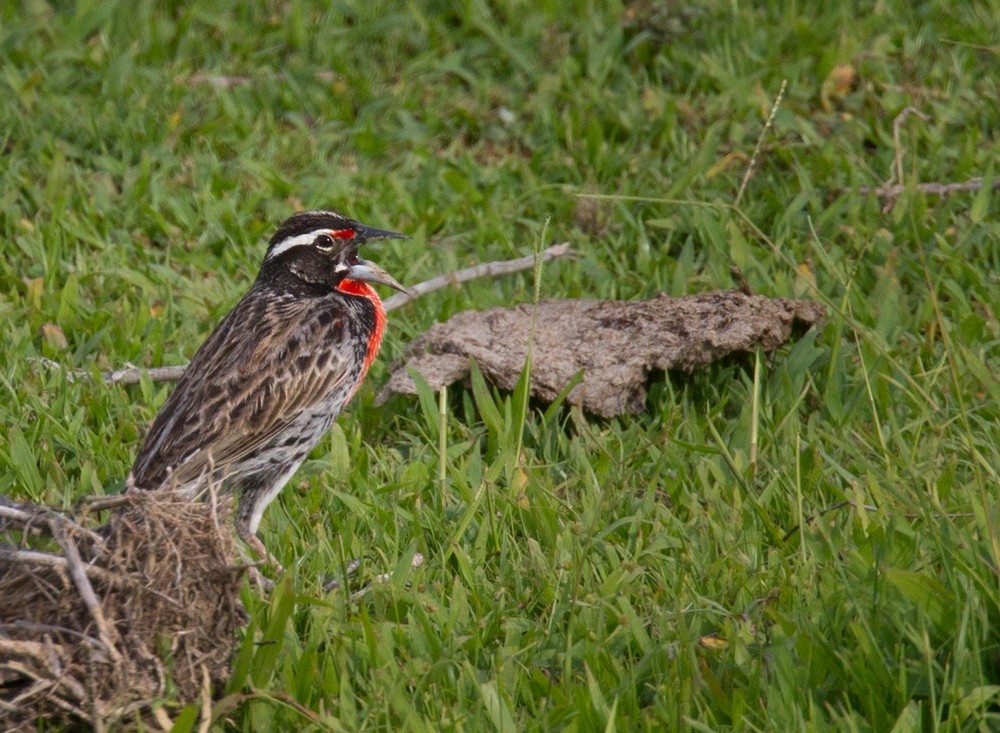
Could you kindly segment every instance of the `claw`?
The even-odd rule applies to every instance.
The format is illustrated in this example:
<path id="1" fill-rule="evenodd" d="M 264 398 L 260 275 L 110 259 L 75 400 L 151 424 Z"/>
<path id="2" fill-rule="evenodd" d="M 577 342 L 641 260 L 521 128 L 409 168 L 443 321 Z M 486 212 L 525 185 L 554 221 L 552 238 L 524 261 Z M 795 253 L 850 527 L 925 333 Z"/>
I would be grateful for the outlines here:
<path id="1" fill-rule="evenodd" d="M 266 548 L 262 541 L 254 534 L 247 531 L 243 531 L 237 526 L 237 533 L 240 538 L 253 552 L 260 562 L 271 566 L 276 574 L 280 576 L 285 572 L 283 567 L 280 563 Z M 268 592 L 272 590 L 275 582 L 264 576 L 259 569 L 259 562 L 254 562 L 245 552 L 241 551 L 242 558 L 248 567 L 248 574 L 252 582 L 259 586 L 262 591 Z"/>
<path id="2" fill-rule="evenodd" d="M 273 568 L 276 574 L 280 575 L 284 574 L 285 570 L 277 558 L 268 551 L 262 541 L 254 534 L 247 535 L 240 538 L 252 549 L 259 559 Z"/>

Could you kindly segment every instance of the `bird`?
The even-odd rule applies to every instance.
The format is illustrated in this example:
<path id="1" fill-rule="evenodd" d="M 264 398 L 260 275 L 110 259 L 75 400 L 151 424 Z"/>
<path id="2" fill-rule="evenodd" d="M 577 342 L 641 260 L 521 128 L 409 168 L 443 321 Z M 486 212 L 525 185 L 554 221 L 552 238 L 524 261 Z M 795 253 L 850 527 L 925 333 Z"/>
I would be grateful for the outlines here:
<path id="1" fill-rule="evenodd" d="M 126 481 L 126 492 L 172 489 L 192 498 L 214 485 L 233 491 L 237 499 L 234 523 L 237 536 L 262 559 L 282 569 L 256 534 L 263 514 L 358 389 L 380 349 L 386 323 L 385 309 L 372 284 L 407 290 L 383 268 L 359 256 L 359 248 L 370 240 L 409 238 L 404 234 L 373 228 L 335 212 L 315 210 L 295 213 L 282 223 L 270 239 L 260 270 L 252 286 L 201 345 L 149 428 Z"/>

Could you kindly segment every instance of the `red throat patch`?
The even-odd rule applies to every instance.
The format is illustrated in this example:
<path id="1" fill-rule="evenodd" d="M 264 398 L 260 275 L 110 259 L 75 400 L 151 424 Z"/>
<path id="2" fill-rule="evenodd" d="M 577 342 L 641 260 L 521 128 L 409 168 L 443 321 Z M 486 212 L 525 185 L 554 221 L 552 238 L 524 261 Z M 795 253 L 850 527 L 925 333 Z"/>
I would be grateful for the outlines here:
<path id="1" fill-rule="evenodd" d="M 346 279 L 340 282 L 336 288 L 342 292 L 367 298 L 373 304 L 375 313 L 375 321 L 374 328 L 369 337 L 369 342 L 362 373 L 362 378 L 366 375 L 369 368 L 379 351 L 387 320 L 385 311 L 381 300 L 376 291 L 366 282 Z"/>

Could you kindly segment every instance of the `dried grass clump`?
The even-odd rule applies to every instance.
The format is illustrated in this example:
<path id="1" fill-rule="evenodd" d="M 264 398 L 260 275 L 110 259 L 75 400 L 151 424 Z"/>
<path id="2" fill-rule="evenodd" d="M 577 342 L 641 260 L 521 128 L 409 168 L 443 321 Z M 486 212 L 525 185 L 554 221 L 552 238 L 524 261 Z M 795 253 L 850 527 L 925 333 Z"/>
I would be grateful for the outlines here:
<path id="1" fill-rule="evenodd" d="M 154 700 L 166 697 L 185 703 L 197 699 L 206 685 L 217 689 L 227 678 L 237 630 L 245 615 L 239 601 L 243 569 L 234 563 L 235 545 L 229 525 L 232 504 L 229 498 L 196 503 L 164 492 L 116 496 L 107 524 L 93 528 L 92 516 L 110 502 L 86 504 L 75 520 L 48 508 L 16 503 L 0 498 L 0 729 L 32 729 L 41 718 L 83 722 L 98 730 L 108 723 L 143 710 Z"/>

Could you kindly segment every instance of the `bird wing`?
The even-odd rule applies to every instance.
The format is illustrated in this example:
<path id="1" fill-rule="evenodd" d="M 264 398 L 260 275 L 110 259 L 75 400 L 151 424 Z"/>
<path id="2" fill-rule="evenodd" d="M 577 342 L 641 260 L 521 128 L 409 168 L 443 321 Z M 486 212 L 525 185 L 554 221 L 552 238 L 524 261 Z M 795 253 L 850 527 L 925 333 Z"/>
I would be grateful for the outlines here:
<path id="1" fill-rule="evenodd" d="M 344 308 L 335 297 L 295 298 L 266 302 L 250 292 L 226 317 L 203 344 L 154 421 L 133 466 L 132 479 L 135 487 L 157 489 L 169 479 L 181 486 L 205 472 L 236 463 L 270 441 L 302 411 L 318 404 L 352 374 L 351 351 L 342 348 L 346 331 Z"/>

